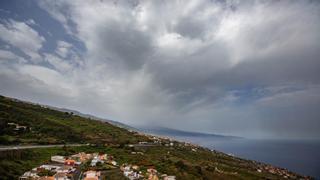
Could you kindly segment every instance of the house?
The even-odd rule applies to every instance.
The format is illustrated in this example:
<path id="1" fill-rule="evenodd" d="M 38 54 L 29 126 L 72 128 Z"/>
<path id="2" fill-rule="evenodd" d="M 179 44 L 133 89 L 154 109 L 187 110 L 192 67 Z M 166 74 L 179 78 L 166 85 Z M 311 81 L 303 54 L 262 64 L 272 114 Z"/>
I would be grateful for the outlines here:
<path id="1" fill-rule="evenodd" d="M 75 164 L 75 160 L 69 159 L 68 159 L 64 161 L 64 164 L 70 166 L 74 166 Z"/>
<path id="2" fill-rule="evenodd" d="M 99 171 L 95 171 L 89 170 L 91 171 L 86 171 L 84 174 L 85 177 L 84 180 L 99 180 L 99 178 L 101 174 L 101 172 Z"/>
<path id="3" fill-rule="evenodd" d="M 176 180 L 176 177 L 174 176 L 167 176 L 163 177 L 163 180 Z"/>
<path id="4" fill-rule="evenodd" d="M 111 161 L 111 164 L 115 166 L 117 165 L 117 162 L 115 161 Z"/>
<path id="5" fill-rule="evenodd" d="M 132 170 L 131 169 L 132 166 L 132 169 L 138 169 L 138 166 L 134 165 L 135 166 L 127 165 L 123 165 L 119 168 L 123 171 L 123 175 L 130 179 L 131 180 L 133 180 L 138 179 L 142 177 L 141 174 Z"/>
<path id="6" fill-rule="evenodd" d="M 148 180 L 159 180 L 159 177 L 155 174 L 150 174 L 148 178 Z"/>
<path id="7" fill-rule="evenodd" d="M 76 154 L 75 154 L 71 156 L 71 160 L 72 159 L 76 161 L 76 164 L 81 164 L 81 163 L 86 161 L 90 159 L 91 158 L 91 154 L 90 156 L 83 152 L 80 153 Z"/>
<path id="8" fill-rule="evenodd" d="M 101 160 L 107 160 L 107 154 L 99 154 L 98 158 Z"/>
<path id="9" fill-rule="evenodd" d="M 51 161 L 53 162 L 64 163 L 65 161 L 65 157 L 64 156 L 60 156 L 56 155 L 57 156 L 51 156 Z"/>
<path id="10" fill-rule="evenodd" d="M 139 173 L 132 171 L 127 175 L 126 176 L 131 180 L 139 179 L 141 177 Z"/>
<path id="11" fill-rule="evenodd" d="M 132 180 L 134 179 L 138 179 L 140 178 L 140 174 L 131 170 L 131 166 L 129 165 L 127 166 L 122 166 L 121 169 L 123 171 L 123 175 L 127 177 Z"/>
<path id="12" fill-rule="evenodd" d="M 133 164 L 132 169 L 137 170 L 139 169 L 139 166 L 135 165 L 134 166 Z"/>
<path id="13" fill-rule="evenodd" d="M 132 172 L 133 174 L 133 171 L 131 170 L 125 170 L 123 173 L 124 175 L 128 177 Z"/>
<path id="14" fill-rule="evenodd" d="M 60 167 L 62 166 L 50 165 L 40 165 L 42 166 L 38 166 L 40 167 L 36 169 L 39 169 L 40 168 L 51 171 L 56 171 L 62 168 Z"/>
<path id="15" fill-rule="evenodd" d="M 7 124 L 7 125 L 16 127 L 12 130 L 17 131 L 24 131 L 28 129 L 28 127 L 26 126 L 22 126 L 16 123 L 10 122 L 8 123 Z"/>
<path id="16" fill-rule="evenodd" d="M 13 130 L 20 131 L 26 131 L 27 130 L 27 126 L 25 126 L 17 125 L 15 129 Z"/>
<path id="17" fill-rule="evenodd" d="M 120 170 L 123 171 L 130 171 L 131 167 L 131 165 L 124 164 L 120 166 Z"/>
<path id="18" fill-rule="evenodd" d="M 147 168 L 148 175 L 149 173 L 148 180 L 159 180 L 158 176 L 157 175 L 157 170 L 153 168 L 149 168 L 148 170 Z"/>
<path id="19" fill-rule="evenodd" d="M 7 125 L 12 126 L 16 126 L 17 124 L 12 122 L 8 122 L 10 123 L 7 123 Z"/>
<path id="20" fill-rule="evenodd" d="M 147 172 L 152 174 L 156 174 L 157 172 L 157 170 L 153 168 L 149 168 L 148 170 L 147 168 Z"/>
<path id="21" fill-rule="evenodd" d="M 77 170 L 74 168 L 74 167 L 66 165 L 65 164 L 62 168 L 57 171 L 58 172 L 68 173 L 72 173 Z"/>
<path id="22" fill-rule="evenodd" d="M 91 161 L 90 166 L 96 166 L 98 162 L 99 162 L 97 158 L 93 158 Z"/>
<path id="23" fill-rule="evenodd" d="M 20 175 L 19 180 L 25 180 L 34 179 L 38 179 L 39 177 L 36 172 L 28 171 L 26 172 L 21 176 Z"/>
<path id="24" fill-rule="evenodd" d="M 94 156 L 95 155 L 88 153 L 90 154 L 86 154 L 86 158 L 88 159 L 92 159 Z"/>
<path id="25" fill-rule="evenodd" d="M 68 178 L 67 173 L 61 172 L 59 172 L 55 174 L 54 177 L 55 180 L 68 180 Z"/>

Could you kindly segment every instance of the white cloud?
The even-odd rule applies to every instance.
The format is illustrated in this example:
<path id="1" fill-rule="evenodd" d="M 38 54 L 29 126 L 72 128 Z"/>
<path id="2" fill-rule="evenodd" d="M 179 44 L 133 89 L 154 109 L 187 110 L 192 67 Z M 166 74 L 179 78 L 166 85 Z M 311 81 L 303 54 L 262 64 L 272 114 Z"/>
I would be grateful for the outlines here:
<path id="1" fill-rule="evenodd" d="M 23 58 L 19 56 L 18 56 L 10 51 L 5 50 L 1 50 L 0 48 L 0 60 L 5 61 L 9 61 L 7 60 L 12 61 L 25 62 L 27 61 Z"/>
<path id="2" fill-rule="evenodd" d="M 275 111 L 276 107 L 272 102 L 281 105 L 274 99 L 280 99 L 284 102 L 294 96 L 298 96 L 295 100 L 282 106 L 294 108 L 290 103 L 306 102 L 306 106 L 299 106 L 301 117 L 308 118 L 308 106 L 315 108 L 315 104 L 306 93 L 299 93 L 286 96 L 282 93 L 291 93 L 296 88 L 301 88 L 308 92 L 311 87 L 320 84 L 319 75 L 319 52 L 320 32 L 319 13 L 320 5 L 315 2 L 281 1 L 229 1 L 225 2 L 221 1 L 141 1 L 137 2 L 127 1 L 40 1 L 40 6 L 63 25 L 65 30 L 85 46 L 81 58 L 77 56 L 76 45 L 62 40 L 58 41 L 55 52 L 44 54 L 45 62 L 51 65 L 47 67 L 29 66 L 21 66 L 2 76 L 3 82 L 7 82 L 6 89 L 17 89 L 23 84 L 28 84 L 29 91 L 40 95 L 29 94 L 30 99 L 37 98 L 42 102 L 49 99 L 58 105 L 62 105 L 133 124 L 157 124 L 165 126 L 175 125 L 184 129 L 210 131 L 227 134 L 231 132 L 248 136 L 276 134 L 274 125 L 289 123 L 291 118 Z M 272 119 L 273 124 L 263 127 L 266 121 L 262 103 L 265 107 L 279 116 Z M 292 129 L 283 133 L 289 136 L 303 136 L 309 133 L 305 130 Z M 313 95 L 320 90 L 312 88 Z M 37 49 L 41 48 L 42 41 L 39 41 Z M 8 25 L 2 28 L 9 32 Z M 310 118 L 309 122 L 314 124 L 314 119 Z M 13 76 L 15 70 L 19 75 Z M 285 90 L 288 83 L 290 87 Z"/>
<path id="3" fill-rule="evenodd" d="M 58 41 L 57 44 L 56 53 L 62 57 L 62 58 L 66 58 L 69 52 L 72 47 L 72 44 L 69 43 L 64 41 Z"/>
<path id="4" fill-rule="evenodd" d="M 41 61 L 41 57 L 38 51 L 42 48 L 42 43 L 46 41 L 45 40 L 41 35 L 27 24 L 23 22 L 13 21 L 15 20 L 10 20 L 6 22 L 1 24 L 0 25 L 0 39 L 1 39 L 6 42 L 13 46 L 18 48 L 23 52 L 30 57 L 33 62 L 39 62 Z"/>
<path id="5" fill-rule="evenodd" d="M 49 62 L 52 65 L 59 71 L 66 72 L 72 70 L 73 66 L 65 60 L 62 59 L 54 55 L 50 54 L 45 54 L 44 57 L 45 55 L 45 60 Z"/>
<path id="6" fill-rule="evenodd" d="M 236 10 L 224 14 L 221 19 L 221 23 L 216 34 L 216 38 L 220 39 L 226 43 L 232 56 L 231 60 L 232 66 L 247 60 L 255 60 L 262 59 L 262 57 L 284 51 L 295 49 L 299 49 L 299 50 L 313 47 L 316 39 L 320 39 L 320 35 L 317 35 L 320 28 L 318 23 L 319 19 L 319 5 L 312 3 L 305 3 L 297 1 L 283 1 L 275 3 L 257 1 L 250 5 L 239 6 Z"/>
<path id="7" fill-rule="evenodd" d="M 49 85 L 53 85 L 55 84 L 59 85 L 59 84 L 64 82 L 64 78 L 61 74 L 54 70 L 40 66 L 32 65 L 26 65 L 18 67 L 19 72 L 25 75 L 27 75 L 39 80 Z"/>
<path id="8" fill-rule="evenodd" d="M 242 112 L 243 108 L 233 106 L 232 100 L 239 97 L 230 97 L 230 92 L 224 89 L 240 88 L 246 83 L 250 84 L 276 87 L 288 82 L 295 82 L 300 79 L 302 84 L 305 79 L 311 80 L 316 72 L 310 69 L 308 73 L 298 73 L 294 69 L 304 67 L 299 59 L 305 58 L 310 66 L 317 67 L 319 63 L 315 62 L 312 57 L 305 57 L 309 54 L 316 53 L 312 49 L 317 43 L 315 39 L 319 39 L 318 33 L 320 25 L 316 22 L 319 18 L 319 5 L 311 3 L 302 3 L 295 1 L 269 2 L 255 1 L 242 3 L 233 1 L 227 2 L 192 1 L 182 3 L 178 1 L 158 2 L 142 1 L 136 4 L 123 1 L 114 2 L 88 1 L 61 1 L 53 3 L 41 3 L 50 13 L 54 12 L 53 16 L 69 29 L 76 28 L 71 32 L 86 45 L 87 50 L 85 60 L 89 84 L 96 89 L 110 89 L 99 93 L 104 97 L 113 97 L 110 106 L 117 112 L 113 115 L 119 119 L 143 123 L 147 121 L 169 123 L 165 120 L 161 120 L 161 114 L 166 114 L 166 119 L 180 123 L 183 119 L 191 122 L 193 118 L 202 119 L 204 124 L 215 124 L 226 129 L 233 127 L 231 121 L 239 115 L 243 121 L 239 121 L 239 125 L 249 121 L 252 126 L 259 126 L 259 120 L 252 121 L 247 119 L 257 119 L 256 109 L 252 108 L 247 114 Z M 73 22 L 75 26 L 68 25 L 67 21 Z M 183 114 L 185 109 L 189 110 L 187 115 Z M 299 55 L 292 55 L 293 50 Z M 60 8 L 49 9 L 55 6 Z M 68 8 L 68 13 L 63 12 Z M 305 49 L 310 49 L 311 53 Z M 304 72 L 304 68 L 299 71 Z M 139 81 L 134 81 L 138 77 Z"/>

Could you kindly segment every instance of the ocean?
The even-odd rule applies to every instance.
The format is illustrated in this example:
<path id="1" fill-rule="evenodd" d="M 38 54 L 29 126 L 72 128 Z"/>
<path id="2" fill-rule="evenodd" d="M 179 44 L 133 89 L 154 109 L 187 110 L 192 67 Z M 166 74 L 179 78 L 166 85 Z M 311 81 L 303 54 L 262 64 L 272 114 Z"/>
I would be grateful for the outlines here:
<path id="1" fill-rule="evenodd" d="M 198 137 L 176 136 L 175 135 L 175 139 L 194 143 L 208 148 L 213 149 L 229 154 L 246 159 L 254 160 L 270 164 L 276 166 L 288 169 L 289 170 L 304 175 L 308 175 L 320 180 L 320 141 L 310 141 L 278 140 L 256 140 L 237 138 L 230 138 Z"/>

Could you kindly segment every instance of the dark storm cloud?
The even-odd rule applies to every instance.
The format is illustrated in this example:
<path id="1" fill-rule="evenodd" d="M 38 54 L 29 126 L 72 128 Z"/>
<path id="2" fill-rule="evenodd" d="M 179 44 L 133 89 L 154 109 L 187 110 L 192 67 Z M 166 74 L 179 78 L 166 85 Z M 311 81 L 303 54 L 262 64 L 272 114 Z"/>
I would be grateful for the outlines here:
<path id="1" fill-rule="evenodd" d="M 197 38 L 202 37 L 206 30 L 206 26 L 205 22 L 200 22 L 192 18 L 188 17 L 189 18 L 183 18 L 179 20 L 178 24 L 174 27 L 174 31 L 175 31 L 182 35 L 183 36 L 191 38 Z"/>
<path id="2" fill-rule="evenodd" d="M 1 73 L 0 82 L 6 86 L 1 86 L 1 93 L 36 101 L 72 108 L 136 125 L 152 125 L 176 127 L 182 129 L 212 132 L 252 137 L 319 138 L 319 130 L 320 74 L 320 4 L 316 1 L 192 1 L 185 2 L 175 1 L 137 1 L 130 3 L 123 1 L 67 1 L 59 0 L 54 2 L 48 1 L 39 1 L 38 5 L 53 19 L 61 24 L 68 38 L 74 39 L 74 43 L 60 39 L 56 39 L 57 48 L 50 50 L 45 48 L 46 42 L 28 47 L 28 53 L 32 52 L 34 57 L 42 57 L 44 61 L 37 64 L 30 64 L 17 54 L 12 53 L 6 42 L 1 46 L 0 57 Z M 20 25 L 20 31 L 33 32 L 34 39 L 42 39 L 28 23 L 12 19 L 12 24 Z M 9 43 L 23 51 L 24 46 L 19 46 L 25 37 L 21 36 L 20 41 Z M 81 53 L 76 50 L 80 43 L 84 46 Z M 15 33 L 7 28 L 1 28 L 6 33 Z M 42 48 L 45 53 L 37 51 Z"/>
<path id="3" fill-rule="evenodd" d="M 102 61 L 104 63 L 108 63 L 114 66 L 122 66 L 130 70 L 140 69 L 147 59 L 149 59 L 153 51 L 150 37 L 144 33 L 132 27 L 134 25 L 128 24 L 122 25 L 117 22 L 107 22 L 102 24 L 103 27 L 97 27 L 95 44 L 96 42 L 95 48 L 93 53 L 101 55 L 99 57 L 106 60 L 106 62 Z"/>

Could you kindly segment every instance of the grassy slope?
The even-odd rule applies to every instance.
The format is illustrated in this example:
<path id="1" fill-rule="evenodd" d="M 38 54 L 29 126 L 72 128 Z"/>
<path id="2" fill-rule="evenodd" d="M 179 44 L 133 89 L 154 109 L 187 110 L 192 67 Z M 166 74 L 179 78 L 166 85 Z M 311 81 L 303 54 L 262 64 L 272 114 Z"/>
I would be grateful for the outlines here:
<path id="1" fill-rule="evenodd" d="M 72 115 L 39 106 L 12 100 L 12 99 L 0 96 L 0 144 L 28 144 L 32 143 L 36 144 L 59 143 L 65 142 L 70 143 L 93 143 L 103 145 L 108 144 L 108 146 L 55 148 L 21 150 L 9 151 L 0 153 L 1 158 L 0 163 L 0 174 L 5 179 L 16 178 L 24 172 L 49 160 L 51 155 L 58 154 L 69 154 L 82 151 L 89 152 L 105 152 L 113 155 L 118 163 L 133 163 L 139 165 L 143 168 L 153 165 L 162 173 L 176 175 L 178 179 L 259 179 L 263 178 L 274 179 L 281 179 L 281 177 L 276 175 L 265 172 L 259 173 L 256 170 L 256 163 L 229 156 L 219 152 L 212 152 L 204 148 L 198 148 L 197 152 L 193 152 L 189 146 L 178 146 L 172 147 L 160 146 L 144 148 L 130 148 L 123 145 L 130 143 L 135 143 L 139 141 L 148 141 L 147 137 L 130 132 L 124 129 L 113 126 L 109 124 Z M 11 128 L 6 125 L 9 122 L 13 122 L 33 128 L 31 131 L 19 133 L 13 133 Z M 134 155 L 130 153 L 133 151 L 142 151 L 145 155 Z"/>
<path id="2" fill-rule="evenodd" d="M 111 144 L 132 143 L 140 141 L 147 139 L 141 136 L 137 136 L 126 130 L 112 125 L 108 123 L 88 119 L 68 113 L 53 110 L 36 105 L 21 102 L 12 101 L 12 99 L 0 97 L 0 138 L 2 144 L 21 144 L 25 143 L 28 144 L 32 143 L 37 144 L 54 144 L 66 142 L 67 143 L 80 143 L 87 142 L 103 144 L 104 143 Z M 22 133 L 12 133 L 12 130 L 7 125 L 8 122 L 12 122 L 27 126 L 32 127 L 31 131 Z"/>

